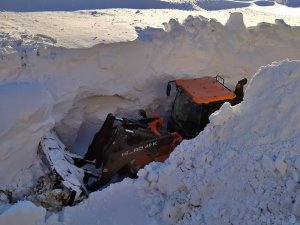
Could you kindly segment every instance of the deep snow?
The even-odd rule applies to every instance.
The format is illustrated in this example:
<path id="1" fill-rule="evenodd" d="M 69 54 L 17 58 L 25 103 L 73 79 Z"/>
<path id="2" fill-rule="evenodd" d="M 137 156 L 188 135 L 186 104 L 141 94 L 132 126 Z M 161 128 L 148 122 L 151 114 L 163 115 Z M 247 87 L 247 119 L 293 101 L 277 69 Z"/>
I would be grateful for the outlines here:
<path id="1" fill-rule="evenodd" d="M 222 16 L 222 24 L 213 19 L 209 20 L 202 17 L 189 17 L 182 24 L 173 19 L 168 23 L 160 24 L 177 14 L 181 22 L 188 14 L 199 15 L 220 16 L 223 12 L 209 12 L 198 9 L 198 1 L 180 1 L 177 7 L 193 6 L 197 11 L 115 9 L 71 12 L 16 13 L 10 12 L 1 12 L 0 55 L 0 102 L 2 106 L 0 112 L 0 189 L 12 190 L 14 200 L 27 198 L 21 195 L 29 191 L 39 177 L 46 172 L 36 155 L 37 146 L 41 136 L 54 126 L 71 150 L 83 154 L 94 133 L 100 126 L 107 113 L 111 112 L 134 117 L 137 109 L 144 108 L 149 112 L 165 114 L 169 109 L 165 107 L 170 100 L 165 97 L 165 82 L 171 79 L 221 74 L 225 76 L 226 82 L 232 88 L 240 78 L 252 76 L 260 66 L 288 58 L 299 59 L 299 27 L 290 26 L 280 19 L 275 20 L 274 24 L 264 23 L 251 27 L 245 26 L 240 13 L 232 14 L 228 21 L 226 16 Z M 83 224 L 228 224 L 298 224 L 300 201 L 298 196 L 299 144 L 298 107 L 293 100 L 297 98 L 297 88 L 299 84 L 299 61 L 280 63 L 275 63 L 260 70 L 247 88 L 246 99 L 240 106 L 232 107 L 225 105 L 222 110 L 211 117 L 212 122 L 201 135 L 193 140 L 183 142 L 165 164 L 151 164 L 139 173 L 140 178 L 135 181 L 128 179 L 119 184 L 115 184 L 100 192 L 93 193 L 89 199 L 74 207 L 68 207 L 58 214 L 49 214 L 41 207 L 35 206 L 27 200 L 11 205 L 2 203 L 8 201 L 0 191 L 0 224 Z M 299 10 L 276 5 L 260 8 L 256 5 L 270 3 L 257 1 L 251 7 L 244 10 L 248 22 L 255 23 L 285 16 L 290 24 L 299 24 Z M 216 7 L 237 6 L 237 2 L 217 1 L 213 3 L 203 2 L 213 9 L 214 3 Z M 24 2 L 14 6 L 15 11 L 34 11 L 33 4 L 30 10 L 21 7 Z M 178 1 L 160 2 L 155 3 L 171 6 Z M 12 1 L 1 1 L 0 5 L 3 9 Z M 75 18 L 82 23 L 70 23 L 68 19 Z M 295 8 L 298 1 L 288 1 Z M 249 1 L 239 3 L 247 5 Z"/>
<path id="2" fill-rule="evenodd" d="M 298 224 L 299 208 L 299 144 L 299 122 L 300 110 L 297 101 L 300 73 L 300 61 L 284 61 L 261 68 L 255 75 L 247 88 L 244 102 L 234 107 L 226 104 L 217 112 L 210 117 L 210 123 L 202 133 L 193 140 L 183 142 L 163 165 L 149 165 L 144 171 L 140 171 L 140 179 L 135 182 L 141 184 L 142 197 L 152 216 L 161 220 L 160 224 Z"/>
<path id="3" fill-rule="evenodd" d="M 300 148 L 299 135 L 299 121 L 300 112 L 297 101 L 300 73 L 300 61 L 285 61 L 264 67 L 257 72 L 247 88 L 244 102 L 239 105 L 232 107 L 227 103 L 217 112 L 212 115 L 208 127 L 199 136 L 192 140 L 183 142 L 171 155 L 165 164 L 152 163 L 143 170 L 139 171 L 139 178 L 135 181 L 126 180 L 120 184 L 116 184 L 104 191 L 94 193 L 92 197 L 75 207 L 65 209 L 64 214 L 68 219 L 68 224 L 75 224 L 87 215 L 93 217 L 95 211 L 89 212 L 89 208 L 96 209 L 100 205 L 106 204 L 110 210 L 110 198 L 115 199 L 109 194 L 111 190 L 113 195 L 130 189 L 130 193 L 125 192 L 122 196 L 118 198 L 121 205 L 127 202 L 124 196 L 129 199 L 139 196 L 150 218 L 142 224 L 299 224 L 299 171 Z M 122 213 L 118 213 L 118 217 L 108 218 L 104 214 L 92 219 L 90 223 L 105 221 L 109 224 L 124 218 Z M 132 224 L 139 224 L 144 217 L 136 214 L 130 210 L 126 216 L 133 217 Z M 134 202 L 138 210 L 141 203 Z M 95 201 L 101 199 L 108 195 L 107 200 Z"/>
<path id="4" fill-rule="evenodd" d="M 202 17 L 188 17 L 182 25 L 174 19 L 165 24 L 165 30 L 149 28 L 139 31 L 139 38 L 133 42 L 108 44 L 101 44 L 89 49 L 68 49 L 45 46 L 41 46 L 37 49 L 28 50 L 27 45 L 21 46 L 25 51 L 9 54 L 3 58 L 0 68 L 4 68 L 1 75 L 0 81 L 6 89 L 16 82 L 21 85 L 31 82 L 34 87 L 31 95 L 35 95 L 38 101 L 26 95 L 18 96 L 18 89 L 13 89 L 15 95 L 20 97 L 19 101 L 23 101 L 22 97 L 34 102 L 41 108 L 36 115 L 48 118 L 42 121 L 44 126 L 40 127 L 39 122 L 30 119 L 22 120 L 29 117 L 35 118 L 35 111 L 22 114 L 22 108 L 17 109 L 12 103 L 1 116 L 1 121 L 8 121 L 17 128 L 13 132 L 22 136 L 17 139 L 10 135 L 1 142 L 2 160 L 9 158 L 13 154 L 18 154 L 23 157 L 24 163 L 16 165 L 9 175 L 5 174 L 6 179 L 1 179 L 0 184 L 2 188 L 9 187 L 15 178 L 17 172 L 28 167 L 35 160 L 36 150 L 40 137 L 55 123 L 55 128 L 66 145 L 77 152 L 84 153 L 93 135 L 100 125 L 107 113 L 111 112 L 123 115 L 135 116 L 138 109 L 143 108 L 150 112 L 165 114 L 168 109 L 165 102 L 169 100 L 165 95 L 165 85 L 168 80 L 184 77 L 195 77 L 220 74 L 225 77 L 228 86 L 234 87 L 236 81 L 244 77 L 250 78 L 257 68 L 277 60 L 282 60 L 287 58 L 296 59 L 300 57 L 298 49 L 300 42 L 300 28 L 287 26 L 283 21 L 277 20 L 275 25 L 265 23 L 246 29 L 244 25 L 240 14 L 233 14 L 225 26 L 214 20 L 208 20 Z M 6 118 L 10 111 L 18 111 L 21 115 L 13 119 Z M 31 135 L 30 130 L 37 130 L 41 132 L 30 141 L 26 136 Z M 10 127 L 3 127 L 2 133 L 3 137 L 10 133 Z M 15 152 L 7 150 L 13 141 Z M 35 90 L 43 89 L 47 98 Z M 26 145 L 21 141 L 22 137 L 30 143 Z M 5 103 L 11 98 L 3 98 Z M 82 136 L 77 138 L 77 134 L 86 134 Z M 24 127 L 19 126 L 20 122 Z"/>
<path id="5" fill-rule="evenodd" d="M 180 23 L 189 15 L 196 16 L 202 16 L 216 19 L 224 25 L 232 12 L 243 12 L 246 27 L 256 26 L 260 22 L 274 23 L 276 19 L 283 19 L 288 24 L 294 26 L 300 26 L 299 13 L 299 8 L 292 8 L 277 4 L 270 6 L 261 7 L 253 3 L 249 7 L 237 8 L 237 4 L 244 4 L 248 5 L 253 2 L 261 3 L 270 1 L 201 1 L 198 3 L 211 4 L 216 7 L 225 7 L 227 2 L 231 9 L 223 10 L 206 10 L 199 7 L 194 10 L 183 10 L 171 8 L 156 9 L 144 7 L 143 9 L 137 9 L 131 6 L 132 4 L 147 3 L 162 3 L 162 1 L 145 0 L 121 0 L 122 4 L 128 5 L 124 8 L 97 8 L 89 10 L 73 11 L 44 11 L 44 6 L 41 11 L 33 12 L 16 12 L 19 7 L 32 9 L 39 4 L 51 4 L 57 7 L 54 0 L 48 1 L 35 1 L 30 4 L 26 4 L 26 0 L 19 4 L 15 0 L 0 1 L 0 9 L 5 10 L 5 5 L 9 3 L 14 11 L 0 11 L 0 35 L 2 42 L 2 47 L 7 46 L 4 53 L 6 54 L 15 50 L 19 50 L 20 45 L 29 44 L 33 47 L 37 47 L 41 44 L 46 44 L 52 46 L 68 48 L 90 48 L 101 43 L 113 43 L 133 41 L 138 37 L 137 31 L 146 27 L 159 28 L 163 28 L 162 23 L 166 22 L 173 18 L 177 18 Z M 88 2 L 91 1 L 97 4 L 111 4 L 115 1 L 90 0 L 86 1 L 78 0 L 76 4 L 72 1 L 73 4 L 59 4 L 59 8 L 63 10 L 67 10 L 66 6 L 74 7 L 74 5 L 80 5 L 83 9 L 88 6 Z M 172 3 L 177 2 L 195 4 L 199 1 L 190 0 L 184 1 L 180 0 L 168 1 Z M 0 54 L 4 51 L 1 47 Z"/>
<path id="6" fill-rule="evenodd" d="M 89 198 L 76 206 L 65 208 L 60 214 L 53 214 L 46 220 L 45 224 L 142 224 L 290 224 L 299 224 L 298 216 L 300 211 L 299 188 L 299 161 L 300 157 L 299 148 L 299 108 L 297 101 L 300 73 L 300 61 L 286 61 L 263 67 L 257 72 L 247 88 L 245 99 L 241 104 L 233 107 L 226 104 L 217 112 L 210 117 L 211 122 L 201 134 L 193 140 L 185 141 L 177 147 L 165 163 L 153 163 L 138 172 L 139 177 L 136 181 L 128 179 L 118 184 L 113 184 L 105 190 L 93 193 Z M 19 224 L 20 218 L 38 220 L 45 215 L 45 211 L 38 207 L 34 207 L 28 202 L 19 202 L 2 213 L 0 219 L 15 224 Z M 24 205 L 30 205 L 31 209 L 25 212 L 26 206 L 21 210 L 22 214 L 18 214 L 18 209 Z"/>

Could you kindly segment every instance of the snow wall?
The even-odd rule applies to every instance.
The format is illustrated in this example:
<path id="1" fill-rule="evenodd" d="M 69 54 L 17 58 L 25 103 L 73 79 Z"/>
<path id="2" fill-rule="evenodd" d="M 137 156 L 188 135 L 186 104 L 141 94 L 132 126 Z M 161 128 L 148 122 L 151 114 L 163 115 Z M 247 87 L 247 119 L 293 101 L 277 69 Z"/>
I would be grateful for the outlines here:
<path id="1" fill-rule="evenodd" d="M 155 112 L 165 114 L 169 109 L 166 103 L 165 90 L 166 82 L 172 79 L 193 77 L 222 75 L 230 87 L 234 86 L 236 81 L 244 77 L 250 78 L 259 67 L 277 60 L 290 59 L 299 59 L 300 31 L 299 27 L 290 27 L 280 20 L 273 24 L 262 23 L 255 27 L 245 28 L 242 19 L 242 14 L 232 14 L 225 26 L 214 20 L 210 20 L 200 17 L 189 17 L 180 25 L 175 19 L 165 24 L 165 30 L 149 28 L 144 30 L 137 29 L 139 36 L 137 40 L 130 42 L 97 45 L 89 49 L 68 49 L 45 45 L 38 37 L 25 37 L 21 40 L 14 40 L 7 34 L 3 35 L 3 43 L 0 58 L 0 76 L 1 92 L 5 97 L 1 97 L 1 105 L 8 105 L 5 109 L 1 108 L 0 122 L 7 125 L 1 127 L 0 140 L 0 168 L 1 173 L 0 188 L 10 188 L 16 184 L 28 183 L 28 180 L 17 180 L 24 176 L 22 171 L 30 167 L 35 158 L 39 140 L 45 132 L 54 126 L 65 143 L 72 149 L 83 154 L 94 133 L 100 126 L 107 113 L 111 112 L 121 115 L 136 115 L 136 110 L 142 108 L 150 112 Z M 10 159 L 23 158 L 22 162 L 12 166 Z M 22 104 L 15 105 L 10 96 L 19 100 Z M 25 90 L 20 94 L 19 89 Z M 26 87 L 31 86 L 30 91 Z"/>

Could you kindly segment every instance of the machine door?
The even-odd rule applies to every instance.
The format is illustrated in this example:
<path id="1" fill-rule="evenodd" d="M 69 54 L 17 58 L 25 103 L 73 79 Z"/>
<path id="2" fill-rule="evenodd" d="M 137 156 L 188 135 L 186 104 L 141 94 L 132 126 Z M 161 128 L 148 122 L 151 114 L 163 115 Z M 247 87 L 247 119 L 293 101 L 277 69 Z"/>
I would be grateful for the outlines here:
<path id="1" fill-rule="evenodd" d="M 201 128 L 201 124 L 203 108 L 203 104 L 198 105 L 193 102 L 190 96 L 189 96 L 183 91 L 179 87 L 174 103 L 173 103 L 171 123 L 176 123 L 175 124 L 173 124 L 174 129 L 184 136 L 186 138 L 190 138 L 194 137 L 200 132 Z"/>
<path id="2" fill-rule="evenodd" d="M 173 103 L 171 119 L 169 121 L 168 127 L 171 128 L 170 130 L 179 132 L 184 138 L 188 139 L 193 138 L 199 134 L 205 127 L 209 122 L 209 116 L 216 111 L 223 105 L 225 101 L 214 102 L 207 104 L 197 104 L 193 102 L 191 97 L 184 92 L 181 88 L 178 88 L 177 94 L 174 103 Z"/>

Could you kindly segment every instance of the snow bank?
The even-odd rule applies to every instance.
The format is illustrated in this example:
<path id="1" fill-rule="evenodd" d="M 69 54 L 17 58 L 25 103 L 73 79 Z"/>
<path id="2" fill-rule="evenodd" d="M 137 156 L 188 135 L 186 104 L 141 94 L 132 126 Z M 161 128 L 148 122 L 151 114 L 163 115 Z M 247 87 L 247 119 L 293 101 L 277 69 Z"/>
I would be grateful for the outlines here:
<path id="1" fill-rule="evenodd" d="M 232 14 L 226 27 L 214 20 L 208 20 L 202 17 L 188 17 L 182 25 L 174 19 L 165 24 L 165 30 L 149 28 L 144 30 L 137 29 L 140 38 L 132 42 L 108 44 L 100 44 L 88 49 L 71 49 L 52 47 L 42 43 L 32 46 L 32 42 L 28 41 L 17 43 L 7 37 L 7 42 L 2 48 L 0 84 L 5 88 L 10 88 L 18 93 L 18 89 L 7 84 L 15 82 L 39 83 L 36 95 L 31 92 L 18 95 L 24 102 L 29 101 L 37 107 L 30 107 L 33 111 L 37 108 L 45 109 L 42 116 L 38 119 L 34 116 L 26 120 L 26 125 L 16 127 L 5 135 L 1 133 L 0 139 L 10 144 L 3 144 L 1 155 L 9 156 L 5 162 L 10 162 L 9 158 L 14 152 L 16 159 L 23 157 L 24 152 L 30 156 L 22 163 L 16 165 L 14 171 L 26 168 L 34 158 L 38 141 L 45 130 L 51 128 L 50 115 L 54 120 L 56 129 L 66 145 L 74 151 L 83 154 L 95 132 L 100 126 L 107 113 L 111 112 L 120 115 L 135 116 L 137 109 L 143 108 L 150 112 L 165 114 L 170 109 L 166 106 L 171 99 L 165 96 L 165 85 L 168 80 L 185 77 L 186 78 L 220 74 L 225 77 L 227 85 L 234 87 L 236 81 L 245 77 L 250 78 L 259 67 L 277 60 L 289 59 L 298 59 L 300 55 L 298 48 L 300 44 L 300 29 L 296 27 L 291 27 L 279 20 L 273 25 L 264 23 L 252 28 L 245 29 L 241 14 Z M 10 104 L 1 119 L 10 123 L 17 120 L 7 119 L 11 112 L 16 111 L 14 104 Z M 11 185 L 10 179 L 0 179 L 0 185 Z M 26 137 L 28 130 L 34 138 L 16 138 L 17 136 Z M 19 112 L 26 110 L 27 103 L 20 105 Z M 1 98 L 1 102 L 7 102 L 8 96 Z M 28 146 L 25 152 L 18 146 Z M 39 132 L 33 136 L 31 130 Z M 45 123 L 44 128 L 36 129 Z M 20 118 L 27 118 L 20 114 Z"/>
<path id="2" fill-rule="evenodd" d="M 20 225 L 21 224 L 33 224 L 40 225 L 44 224 L 45 220 L 46 213 L 46 209 L 39 207 L 35 206 L 32 202 L 27 201 L 23 201 L 13 205 L 8 205 L 4 207 L 8 208 L 3 212 L 1 212 L 1 207 L 0 210 L 0 224 Z"/>
<path id="3" fill-rule="evenodd" d="M 34 82 L 29 83 L 23 82 L 17 82 L 0 85 L 0 100 L 1 104 L 0 117 L 1 130 L 0 131 L 0 163 L 1 179 L 0 186 L 6 184 L 10 184 L 14 186 L 18 184 L 19 180 L 13 180 L 16 174 L 21 172 L 20 169 L 25 169 L 31 166 L 36 157 L 37 144 L 45 132 L 51 128 L 54 124 L 51 114 L 52 112 L 52 100 L 49 94 L 42 85 Z M 31 180 L 22 180 L 22 182 L 28 183 Z"/>
<path id="4" fill-rule="evenodd" d="M 211 122 L 199 136 L 190 141 L 184 141 L 172 154 L 165 164 L 151 164 L 139 172 L 139 178 L 136 182 L 138 188 L 150 215 L 163 224 L 294 224 L 298 224 L 300 213 L 299 187 L 300 131 L 299 127 L 300 107 L 297 103 L 297 97 L 300 84 L 300 61 L 285 61 L 261 68 L 251 81 L 246 91 L 245 100 L 239 105 L 231 107 L 228 103 L 210 117 Z"/>
<path id="5" fill-rule="evenodd" d="M 111 185 L 103 191 L 95 192 L 86 200 L 74 207 L 66 207 L 61 214 L 59 221 L 56 214 L 47 219 L 46 224 L 122 224 L 178 224 L 182 225 L 207 224 L 299 224 L 300 210 L 299 186 L 300 170 L 300 135 L 299 126 L 300 108 L 296 97 L 300 83 L 300 61 L 286 61 L 260 68 L 247 88 L 245 99 L 241 104 L 233 107 L 226 104 L 217 112 L 210 117 L 211 122 L 201 134 L 193 140 L 185 141 L 175 149 L 166 163 L 152 163 L 139 172 L 139 178 L 135 180 L 127 179 L 120 183 Z M 283 131 L 282 126 L 287 123 Z"/>
<path id="6" fill-rule="evenodd" d="M 83 202 L 77 206 L 73 207 L 66 207 L 63 212 L 63 216 L 64 220 L 61 222 L 65 225 L 90 224 L 129 224 L 134 225 L 147 224 L 158 225 L 155 220 L 148 218 L 145 208 L 141 207 L 140 203 L 140 199 L 136 195 L 136 190 L 133 184 L 133 180 L 125 179 L 122 183 L 109 185 L 110 186 L 102 191 L 99 191 L 91 194 L 87 201 Z"/>

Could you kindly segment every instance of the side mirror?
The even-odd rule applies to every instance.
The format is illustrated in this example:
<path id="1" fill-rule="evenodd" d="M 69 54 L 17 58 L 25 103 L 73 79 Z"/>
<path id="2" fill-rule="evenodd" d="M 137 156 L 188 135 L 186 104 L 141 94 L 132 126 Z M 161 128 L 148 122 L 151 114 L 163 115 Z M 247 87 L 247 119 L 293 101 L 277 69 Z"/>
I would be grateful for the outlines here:
<path id="1" fill-rule="evenodd" d="M 168 82 L 166 91 L 166 95 L 169 96 L 170 96 L 171 86 L 170 82 Z"/>
<path id="2" fill-rule="evenodd" d="M 245 78 L 243 79 L 239 81 L 238 80 L 238 84 L 242 85 L 243 87 L 246 83 L 247 85 L 247 78 Z"/>
<path id="3" fill-rule="evenodd" d="M 243 102 L 244 94 L 244 85 L 247 84 L 247 79 L 245 78 L 239 81 L 238 82 L 234 91 L 234 93 L 236 96 L 236 97 L 231 103 L 232 107 L 233 106 L 240 103 L 242 100 Z"/>

